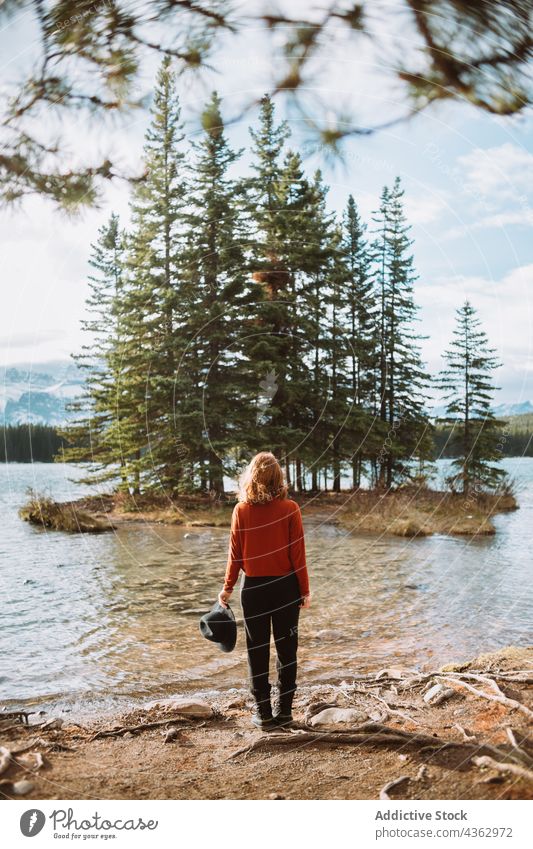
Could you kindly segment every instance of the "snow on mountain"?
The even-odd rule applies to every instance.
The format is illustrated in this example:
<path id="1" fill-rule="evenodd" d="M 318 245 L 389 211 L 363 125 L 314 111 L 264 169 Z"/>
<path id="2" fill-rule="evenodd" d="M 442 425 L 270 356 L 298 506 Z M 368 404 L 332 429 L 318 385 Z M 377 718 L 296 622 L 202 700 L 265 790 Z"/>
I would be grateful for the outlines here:
<path id="1" fill-rule="evenodd" d="M 66 402 L 82 394 L 83 388 L 83 373 L 72 360 L 55 360 L 42 363 L 19 363 L 8 366 L 0 374 L 0 424 L 16 424 L 29 422 L 53 425 L 64 424 L 72 415 L 65 410 Z M 493 411 L 499 418 L 529 413 L 533 413 L 533 401 L 527 400 L 519 403 L 505 403 L 494 406 Z M 445 416 L 445 406 L 436 404 L 429 412 L 432 418 Z"/>
<path id="2" fill-rule="evenodd" d="M 0 386 L 0 420 L 2 424 L 18 424 L 31 422 L 37 424 L 59 425 L 64 423 L 73 415 L 65 409 L 66 402 L 80 395 L 83 389 L 83 377 L 77 366 L 69 360 L 63 361 L 58 360 L 40 364 L 22 363 L 9 366 L 3 370 Z"/>
<path id="3" fill-rule="evenodd" d="M 533 413 L 533 403 L 529 400 L 516 403 L 504 403 L 497 405 L 492 408 L 492 412 L 498 417 L 502 418 L 529 413 Z M 443 417 L 446 413 L 446 408 L 443 404 L 439 406 L 434 406 L 430 411 L 430 417 Z"/>
<path id="4" fill-rule="evenodd" d="M 493 408 L 493 412 L 499 417 L 503 417 L 519 415 L 530 413 L 533 413 L 533 403 L 528 400 L 523 402 L 511 404 L 501 404 Z"/>

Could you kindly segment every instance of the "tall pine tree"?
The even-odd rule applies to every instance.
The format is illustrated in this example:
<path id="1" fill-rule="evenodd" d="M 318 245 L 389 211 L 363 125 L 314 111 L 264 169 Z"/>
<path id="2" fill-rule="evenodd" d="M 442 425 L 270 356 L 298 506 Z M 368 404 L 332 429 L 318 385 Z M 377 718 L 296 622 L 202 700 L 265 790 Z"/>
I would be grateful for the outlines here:
<path id="1" fill-rule="evenodd" d="M 369 253 L 365 235 L 366 226 L 362 222 L 354 198 L 350 194 L 343 218 L 343 234 L 341 248 L 346 273 L 343 289 L 343 300 L 345 308 L 345 324 L 348 341 L 348 364 L 350 379 L 350 402 L 352 406 L 346 428 L 352 446 L 350 460 L 353 489 L 360 486 L 365 458 L 371 456 L 376 442 L 376 433 L 372 426 L 372 415 L 376 345 L 375 324 L 376 316 L 375 293 L 369 266 Z"/>
<path id="2" fill-rule="evenodd" d="M 430 457 L 431 445 L 430 423 L 424 407 L 429 377 L 424 370 L 418 342 L 422 338 L 414 329 L 418 308 L 414 301 L 413 286 L 416 279 L 408 225 L 403 208 L 403 190 L 397 177 L 392 189 L 383 188 L 379 212 L 373 217 L 377 228 L 373 245 L 374 280 L 377 291 L 378 321 L 377 395 L 375 406 L 386 437 L 376 459 L 378 481 L 381 486 L 391 487 L 393 483 L 411 475 L 411 460 Z"/>
<path id="3" fill-rule="evenodd" d="M 145 179 L 133 189 L 132 220 L 127 259 L 128 281 L 127 314 L 125 318 L 126 336 L 123 341 L 123 354 L 128 370 L 121 376 L 128 436 L 128 452 L 135 455 L 139 479 L 143 487 L 172 493 L 187 484 L 184 479 L 191 475 L 191 464 L 187 449 L 179 431 L 176 406 L 188 385 L 187 375 L 179 367 L 180 356 L 187 343 L 187 316 L 181 307 L 183 283 L 184 211 L 188 198 L 186 174 L 186 155 L 183 149 L 184 135 L 174 73 L 169 59 L 165 59 L 159 71 L 144 148 Z"/>
<path id="4" fill-rule="evenodd" d="M 195 447 L 200 487 L 219 495 L 224 491 L 223 474 L 235 472 L 227 463 L 246 433 L 251 431 L 251 379 L 245 364 L 237 359 L 245 330 L 243 322 L 249 298 L 245 253 L 241 229 L 242 205 L 239 183 L 228 175 L 228 171 L 241 155 L 230 148 L 225 134 L 218 95 L 214 92 L 203 114 L 203 137 L 195 147 L 197 156 L 191 178 L 190 212 L 187 218 L 188 235 L 185 304 L 188 311 L 190 341 L 180 366 L 195 374 L 196 386 L 192 386 L 180 409 L 181 428 L 188 444 Z"/>
<path id="5" fill-rule="evenodd" d="M 446 481 L 453 490 L 459 490 L 465 495 L 485 488 L 494 489 L 506 478 L 504 470 L 492 463 L 501 458 L 501 450 L 498 445 L 503 422 L 497 419 L 491 409 L 493 394 L 497 387 L 493 386 L 492 372 L 501 365 L 495 355 L 495 350 L 489 346 L 487 335 L 482 329 L 475 309 L 467 299 L 456 312 L 456 323 L 451 344 L 444 354 L 446 366 L 440 373 L 438 382 L 447 403 L 446 416 L 442 421 L 453 426 L 451 441 L 458 455 L 452 462 L 453 472 Z"/>
<path id="6" fill-rule="evenodd" d="M 71 355 L 84 374 L 84 390 L 81 396 L 68 402 L 66 409 L 76 417 L 58 431 L 69 444 L 57 458 L 67 462 L 91 462 L 93 468 L 80 480 L 84 483 L 95 483 L 116 479 L 120 469 L 120 487 L 128 490 L 133 484 L 119 409 L 121 367 L 120 344 L 123 326 L 124 276 L 124 234 L 120 229 L 118 215 L 112 214 L 108 223 L 100 228 L 89 262 L 93 272 L 89 277 L 89 295 L 86 301 L 87 318 L 81 321 L 81 328 L 89 334 L 89 341 L 83 344 L 80 353 Z"/>
<path id="7" fill-rule="evenodd" d="M 292 340 L 291 271 L 284 240 L 286 229 L 283 211 L 280 207 L 284 190 L 282 152 L 290 131 L 285 121 L 276 125 L 274 104 L 269 97 L 264 97 L 261 103 L 258 130 L 249 130 L 253 141 L 252 152 L 252 168 L 254 175 L 246 181 L 248 216 L 252 231 L 249 247 L 249 266 L 254 284 L 254 306 L 250 305 L 248 320 L 249 333 L 246 346 L 246 357 L 256 377 L 257 423 L 255 438 L 252 442 L 254 449 L 267 447 L 274 452 L 285 462 L 291 441 L 291 430 L 285 410 L 289 402 L 288 371 L 293 344 Z"/>
<path id="8" fill-rule="evenodd" d="M 304 447 L 305 464 L 311 475 L 311 489 L 319 490 L 321 474 L 326 485 L 328 463 L 332 462 L 332 442 L 335 431 L 334 420 L 336 416 L 331 392 L 332 369 L 337 351 L 331 335 L 333 316 L 332 306 L 334 266 L 333 258 L 338 245 L 335 234 L 333 214 L 328 211 L 326 202 L 328 189 L 324 183 L 321 171 L 316 170 L 311 183 L 311 196 L 308 208 L 305 232 L 306 255 L 305 274 L 300 299 L 300 320 L 303 332 L 310 342 L 306 362 L 309 372 L 309 430 Z M 337 313 L 337 339 L 339 330 Z"/>

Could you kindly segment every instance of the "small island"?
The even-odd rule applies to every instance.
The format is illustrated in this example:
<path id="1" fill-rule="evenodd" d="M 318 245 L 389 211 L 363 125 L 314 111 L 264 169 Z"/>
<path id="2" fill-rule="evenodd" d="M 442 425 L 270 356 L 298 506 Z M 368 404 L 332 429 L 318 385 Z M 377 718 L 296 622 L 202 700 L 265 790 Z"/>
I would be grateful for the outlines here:
<path id="1" fill-rule="evenodd" d="M 511 436 L 507 422 L 494 414 L 494 371 L 502 366 L 484 331 L 476 309 L 468 299 L 456 306 L 453 330 L 438 373 L 429 374 L 424 360 L 415 287 L 418 280 L 404 189 L 399 176 L 383 187 L 369 222 L 365 222 L 351 192 L 342 209 L 329 209 L 322 172 L 307 174 L 286 121 L 279 120 L 272 97 L 263 96 L 247 150 L 234 151 L 223 120 L 221 97 L 214 91 L 205 106 L 202 134 L 193 147 L 182 133 L 178 81 L 169 61 L 163 60 L 157 77 L 152 117 L 143 154 L 147 179 L 131 189 L 130 221 L 125 231 L 115 213 L 103 222 L 91 251 L 87 317 L 81 322 L 88 343 L 72 358 L 84 374 L 83 394 L 67 403 L 68 422 L 54 433 L 55 461 L 79 464 L 88 471 L 80 483 L 113 486 L 113 494 L 61 503 L 34 493 L 21 511 L 22 518 L 49 528 L 98 533 L 130 520 L 228 526 L 235 497 L 225 487 L 257 451 L 271 450 L 283 465 L 287 483 L 308 521 L 336 522 L 348 531 L 414 537 L 435 533 L 494 534 L 493 515 L 517 508 L 512 484 L 501 464 Z M 450 460 L 445 480 L 435 488 L 435 460 Z M 240 176 L 231 166 L 247 153 Z"/>
<path id="2" fill-rule="evenodd" d="M 333 524 L 350 533 L 392 534 L 403 537 L 426 536 L 435 533 L 476 536 L 496 533 L 492 519 L 496 514 L 519 509 L 516 499 L 510 491 L 496 494 L 483 493 L 475 497 L 408 486 L 393 491 L 360 490 L 351 492 L 291 493 L 291 497 L 299 503 L 306 524 Z M 21 518 L 33 524 L 64 531 L 98 533 L 131 523 L 159 523 L 192 527 L 229 527 L 236 496 L 230 493 L 223 499 L 200 495 L 183 496 L 172 499 L 160 496 L 132 496 L 119 493 L 95 495 L 60 503 L 34 493 L 20 511 Z"/>

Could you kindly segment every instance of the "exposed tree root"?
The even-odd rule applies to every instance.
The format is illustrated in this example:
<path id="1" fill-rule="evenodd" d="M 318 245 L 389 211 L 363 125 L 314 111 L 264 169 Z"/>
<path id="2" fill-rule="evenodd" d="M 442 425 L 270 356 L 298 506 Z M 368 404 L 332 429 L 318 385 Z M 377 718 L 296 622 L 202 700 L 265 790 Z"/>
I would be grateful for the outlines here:
<path id="1" fill-rule="evenodd" d="M 388 782 L 381 788 L 379 795 L 380 800 L 390 800 L 390 795 L 389 797 L 388 791 L 394 787 L 405 781 L 409 781 L 410 777 L 411 776 L 405 775 L 398 778 Z"/>
<path id="2" fill-rule="evenodd" d="M 12 751 L 2 745 L 0 748 L 0 775 L 7 770 L 11 764 L 12 760 Z"/>
<path id="3" fill-rule="evenodd" d="M 464 728 L 460 725 L 456 723 L 454 726 L 462 735 L 465 742 L 476 742 L 476 735 L 470 733 Z"/>
<path id="4" fill-rule="evenodd" d="M 42 738 L 36 738 L 36 739 L 22 746 L 17 746 L 16 748 L 12 748 L 12 753 L 13 755 L 22 753 L 38 747 L 46 749 L 52 752 L 72 752 L 76 751 L 76 748 L 55 740 L 45 740 Z"/>
<path id="5" fill-rule="evenodd" d="M 516 762 L 529 765 L 531 758 L 521 750 L 510 751 L 488 744 L 478 744 L 445 740 L 439 737 L 401 730 L 375 723 L 365 723 L 347 732 L 334 732 L 296 731 L 290 734 L 266 734 L 250 744 L 232 753 L 226 760 L 230 760 L 241 755 L 246 755 L 253 751 L 267 750 L 272 747 L 281 746 L 299 746 L 305 743 L 337 745 L 370 745 L 400 743 L 420 746 L 424 749 L 436 749 L 459 748 L 471 753 L 468 757 L 484 754 L 502 759 L 510 758 Z"/>
<path id="6" fill-rule="evenodd" d="M 416 724 L 420 724 L 418 720 L 394 708 L 383 698 L 374 693 L 365 690 L 360 688 L 357 688 L 352 691 L 360 694 L 369 696 L 375 699 L 382 704 L 383 704 L 388 714 L 398 716 L 406 721 Z"/>
<path id="7" fill-rule="evenodd" d="M 112 729 L 106 729 L 99 731 L 90 738 L 89 742 L 102 737 L 106 737 L 119 736 L 128 732 L 135 732 L 156 727 L 164 726 L 173 723 L 183 721 L 189 721 L 191 717 L 177 716 L 155 721 L 143 723 L 132 726 L 124 726 Z M 186 727 L 200 727 L 206 724 L 202 722 Z"/>
<path id="8" fill-rule="evenodd" d="M 477 767 L 486 767 L 489 781 L 506 782 L 504 792 L 514 793 L 513 784 L 533 780 L 533 714 L 530 687 L 533 682 L 533 669 L 513 669 L 506 665 L 501 671 L 486 668 L 483 660 L 465 666 L 465 670 L 420 672 L 412 669 L 382 668 L 377 674 L 356 675 L 340 683 L 310 685 L 301 689 L 300 703 L 305 711 L 305 721 L 289 729 L 248 737 L 229 746 L 243 746 L 232 753 L 227 742 L 241 737 L 246 717 L 227 711 L 230 700 L 222 694 L 212 702 L 212 720 L 203 721 L 177 712 L 177 705 L 166 715 L 161 707 L 141 708 L 94 726 L 76 727 L 76 723 L 55 718 L 29 725 L 27 712 L 0 713 L 0 732 L 17 732 L 5 737 L 0 748 L 0 797 L 21 796 L 28 793 L 29 779 L 37 783 L 43 766 L 55 766 L 49 762 L 49 753 L 67 751 L 69 768 L 73 762 L 83 763 L 86 743 L 101 739 L 100 747 L 114 769 L 114 744 L 104 745 L 103 739 L 152 731 L 130 751 L 128 743 L 119 747 L 122 758 L 137 757 L 138 751 L 157 752 L 160 744 L 177 740 L 176 755 L 192 765 L 196 752 L 187 753 L 188 744 L 234 763 L 226 771 L 248 774 L 260 766 L 261 774 L 275 773 L 281 763 L 290 773 L 287 781 L 297 781 L 290 770 L 307 746 L 322 748 L 323 760 L 336 772 L 345 768 L 346 746 L 359 746 L 365 750 L 364 757 L 352 759 L 390 765 L 391 757 L 382 750 L 410 753 L 409 765 L 414 767 L 409 777 L 425 799 L 434 781 L 444 780 L 449 792 L 454 793 L 452 770 L 471 774 L 461 775 L 462 787 L 470 786 Z M 354 708 L 369 720 L 312 728 L 307 722 L 324 708 Z M 407 774 L 391 780 L 388 767 L 373 776 L 372 798 L 389 799 L 389 791 L 408 779 Z M 204 742 L 201 732 L 181 748 L 181 731 L 208 726 L 212 731 Z M 471 792 L 483 797 L 492 793 L 482 782 Z M 448 705 L 445 687 L 454 687 L 455 699 Z M 23 780 L 20 782 L 2 780 L 19 770 Z M 424 694 L 436 683 L 435 694 L 427 703 Z M 267 756 L 245 761 L 253 751 Z M 353 775 L 332 774 L 331 779 L 353 778 Z M 310 749 L 310 773 L 316 760 Z M 530 799 L 530 786 L 521 790 Z M 487 709 L 487 701 L 501 707 Z M 219 738 L 224 740 L 224 748 L 217 748 Z M 349 793 L 359 792 L 352 782 Z M 495 659 L 487 661 L 487 667 L 496 665 Z M 248 798 L 248 786 L 240 791 Z M 312 788 L 303 788 L 304 797 Z M 234 760 L 243 757 L 238 767 Z"/>
<path id="9" fill-rule="evenodd" d="M 7 719 L 18 719 L 21 724 L 28 724 L 28 717 L 38 712 L 32 711 L 17 710 L 15 711 L 0 711 L 0 722 L 1 722 Z"/>
<path id="10" fill-rule="evenodd" d="M 485 767 L 489 767 L 499 772 L 504 772 L 511 773 L 527 780 L 533 781 L 533 771 L 529 770 L 524 767 L 514 763 L 504 762 L 500 762 L 495 760 L 489 756 L 472 757 L 473 762 L 476 766 Z"/>
<path id="11" fill-rule="evenodd" d="M 526 715 L 529 719 L 533 719 L 533 711 L 523 704 L 504 695 L 498 686 L 495 681 L 484 676 L 478 675 L 467 675 L 466 677 L 472 678 L 488 685 L 493 689 L 494 693 L 487 693 L 473 686 L 466 681 L 462 680 L 463 675 L 460 677 L 449 677 L 440 673 L 439 678 L 462 687 L 481 698 L 500 703 L 508 707 L 519 710 Z"/>

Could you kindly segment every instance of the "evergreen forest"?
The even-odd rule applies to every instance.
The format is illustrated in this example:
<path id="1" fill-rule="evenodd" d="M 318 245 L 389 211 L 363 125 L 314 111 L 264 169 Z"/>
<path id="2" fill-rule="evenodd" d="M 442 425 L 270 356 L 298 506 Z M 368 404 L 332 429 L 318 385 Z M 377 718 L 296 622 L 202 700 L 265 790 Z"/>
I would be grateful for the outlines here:
<path id="1" fill-rule="evenodd" d="M 143 153 L 145 177 L 132 188 L 130 221 L 125 229 L 115 213 L 103 224 L 91 249 L 90 293 L 83 325 L 87 342 L 74 358 L 85 374 L 86 394 L 69 405 L 75 419 L 59 431 L 68 444 L 56 459 L 93 464 L 84 481 L 116 480 L 118 489 L 134 494 L 204 492 L 222 496 L 226 476 L 233 476 L 257 450 L 271 450 L 279 457 L 293 491 L 370 487 L 391 489 L 409 481 L 425 482 L 435 455 L 434 427 L 426 408 L 433 386 L 441 387 L 448 406 L 444 425 L 453 420 L 458 467 L 449 481 L 450 488 L 465 492 L 473 485 L 494 488 L 502 482 L 496 462 L 501 424 L 491 414 L 492 372 L 498 365 L 471 304 L 458 306 L 457 329 L 441 376 L 429 376 L 421 356 L 422 332 L 415 295 L 417 277 L 411 228 L 404 209 L 404 190 L 399 177 L 383 188 L 370 221 L 363 222 L 354 196 L 349 195 L 345 208 L 333 212 L 328 205 L 328 189 L 320 169 L 309 175 L 292 141 L 288 122 L 278 119 L 272 98 L 265 94 L 246 150 L 232 148 L 223 122 L 221 98 L 214 91 L 203 112 L 201 132 L 191 138 L 184 127 L 172 62 L 165 58 L 159 70 Z"/>

